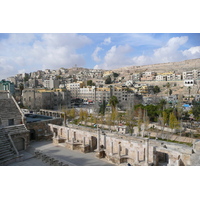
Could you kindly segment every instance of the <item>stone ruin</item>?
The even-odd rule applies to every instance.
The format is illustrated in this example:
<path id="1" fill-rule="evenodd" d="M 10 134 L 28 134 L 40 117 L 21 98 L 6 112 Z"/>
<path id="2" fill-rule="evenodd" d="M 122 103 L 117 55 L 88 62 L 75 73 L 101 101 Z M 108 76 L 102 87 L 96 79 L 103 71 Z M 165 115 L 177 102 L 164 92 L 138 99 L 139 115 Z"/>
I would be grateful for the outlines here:
<path id="1" fill-rule="evenodd" d="M 136 166 L 183 166 L 200 165 L 199 153 L 200 151 L 200 142 L 196 141 L 192 147 L 185 144 L 179 144 L 160 140 L 150 139 L 146 137 L 133 136 L 117 135 L 113 133 L 105 133 L 99 129 L 92 131 L 82 130 L 79 128 L 72 128 L 68 127 L 49 124 L 50 129 L 53 134 L 53 143 L 56 145 L 62 144 L 66 148 L 73 150 L 78 150 L 84 153 L 95 152 L 98 158 L 105 158 L 110 161 L 118 165 L 122 163 L 130 164 Z"/>

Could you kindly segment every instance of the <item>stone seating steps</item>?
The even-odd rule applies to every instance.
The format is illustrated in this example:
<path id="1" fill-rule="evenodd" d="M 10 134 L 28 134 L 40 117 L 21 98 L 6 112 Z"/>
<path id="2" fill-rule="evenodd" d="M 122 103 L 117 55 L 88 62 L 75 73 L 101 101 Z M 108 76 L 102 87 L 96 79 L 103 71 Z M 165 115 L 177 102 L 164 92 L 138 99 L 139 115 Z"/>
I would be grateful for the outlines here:
<path id="1" fill-rule="evenodd" d="M 21 125 L 10 126 L 6 127 L 3 128 L 5 132 L 9 132 L 9 134 L 11 134 L 16 133 L 14 134 L 19 133 L 27 132 L 27 130 L 24 125 L 25 124 L 21 124 Z"/>
<path id="2" fill-rule="evenodd" d="M 0 164 L 1 166 L 3 162 L 4 163 L 8 161 L 13 159 L 13 158 L 17 156 L 17 155 L 8 136 L 5 132 L 4 130 L 0 129 Z"/>
<path id="3" fill-rule="evenodd" d="M 0 148 L 0 153 L 1 151 L 0 155 L 7 152 L 12 152 L 12 149 L 10 148 Z"/>
<path id="4" fill-rule="evenodd" d="M 7 158 L 11 156 L 14 156 L 14 153 L 12 152 L 8 152 L 4 153 L 4 154 L 0 156 L 0 162 L 1 160 L 2 159 Z"/>
<path id="5" fill-rule="evenodd" d="M 3 159 L 1 159 L 0 164 L 0 166 L 2 166 L 6 164 L 6 166 L 9 162 L 13 162 L 13 159 L 15 161 L 16 160 L 16 156 L 11 156 Z"/>

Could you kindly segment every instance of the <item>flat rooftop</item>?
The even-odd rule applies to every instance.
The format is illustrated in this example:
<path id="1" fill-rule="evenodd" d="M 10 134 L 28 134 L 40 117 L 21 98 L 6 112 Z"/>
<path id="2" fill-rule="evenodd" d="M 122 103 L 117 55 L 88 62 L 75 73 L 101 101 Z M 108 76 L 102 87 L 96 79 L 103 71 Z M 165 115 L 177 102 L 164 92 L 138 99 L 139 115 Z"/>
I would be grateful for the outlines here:
<path id="1" fill-rule="evenodd" d="M 52 117 L 50 116 L 41 115 L 35 114 L 30 114 L 32 113 L 28 114 L 25 114 L 26 119 L 27 123 L 36 122 L 45 120 L 52 119 Z"/>

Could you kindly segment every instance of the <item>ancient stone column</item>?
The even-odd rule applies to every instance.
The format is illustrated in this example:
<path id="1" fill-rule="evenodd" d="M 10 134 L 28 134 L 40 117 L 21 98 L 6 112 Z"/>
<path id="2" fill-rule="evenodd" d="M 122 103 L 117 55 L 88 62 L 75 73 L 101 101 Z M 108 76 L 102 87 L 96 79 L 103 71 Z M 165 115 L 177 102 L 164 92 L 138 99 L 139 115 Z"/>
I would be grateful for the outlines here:
<path id="1" fill-rule="evenodd" d="M 146 139 L 146 145 L 145 158 L 145 162 L 148 163 L 149 161 L 149 139 Z"/>
<path id="2" fill-rule="evenodd" d="M 73 136 L 71 139 L 71 143 L 73 144 L 74 140 Z"/>
<path id="3" fill-rule="evenodd" d="M 100 132 L 101 131 L 97 130 L 97 151 L 100 151 Z"/>
<path id="4" fill-rule="evenodd" d="M 139 152 L 137 148 L 135 154 L 136 152 L 136 162 L 139 163 Z"/>
<path id="5" fill-rule="evenodd" d="M 113 155 L 113 142 L 111 142 L 111 153 L 109 154 Z"/>
<path id="6" fill-rule="evenodd" d="M 67 131 L 67 140 L 69 143 L 69 128 Z"/>
<path id="7" fill-rule="evenodd" d="M 73 134 L 74 142 L 76 139 L 76 132 L 74 132 Z"/>
<path id="8" fill-rule="evenodd" d="M 176 166 L 180 166 L 180 159 L 179 159 L 177 160 L 176 161 Z"/>
<path id="9" fill-rule="evenodd" d="M 118 148 L 118 154 L 120 158 L 121 155 L 121 145 L 119 143 Z"/>
<path id="10" fill-rule="evenodd" d="M 104 135 L 104 149 L 106 149 L 106 135 Z"/>
<path id="11" fill-rule="evenodd" d="M 85 136 L 83 139 L 83 146 L 85 146 Z"/>
<path id="12" fill-rule="evenodd" d="M 157 160 L 156 147 L 154 145 L 153 150 L 153 162 L 154 166 L 157 166 Z"/>
<path id="13" fill-rule="evenodd" d="M 66 114 L 64 112 L 64 126 L 66 126 Z"/>

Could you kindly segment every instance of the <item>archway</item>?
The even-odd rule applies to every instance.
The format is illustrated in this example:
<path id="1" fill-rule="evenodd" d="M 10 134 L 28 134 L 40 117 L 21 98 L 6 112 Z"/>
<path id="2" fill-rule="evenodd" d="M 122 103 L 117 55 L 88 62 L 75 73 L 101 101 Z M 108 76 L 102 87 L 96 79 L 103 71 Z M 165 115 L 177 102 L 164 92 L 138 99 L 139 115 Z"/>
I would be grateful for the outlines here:
<path id="1" fill-rule="evenodd" d="M 17 138 L 15 138 L 14 141 L 15 146 L 18 151 L 24 150 L 25 148 L 25 139 L 21 137 Z"/>
<path id="2" fill-rule="evenodd" d="M 34 129 L 30 129 L 30 141 L 35 140 L 36 140 L 36 133 Z"/>
<path id="3" fill-rule="evenodd" d="M 158 165 L 161 166 L 167 166 L 167 165 L 169 162 L 169 155 L 167 153 L 159 152 L 157 153 L 158 159 Z"/>
<path id="4" fill-rule="evenodd" d="M 91 149 L 93 152 L 96 148 L 97 150 L 97 138 L 93 136 L 91 136 Z"/>

